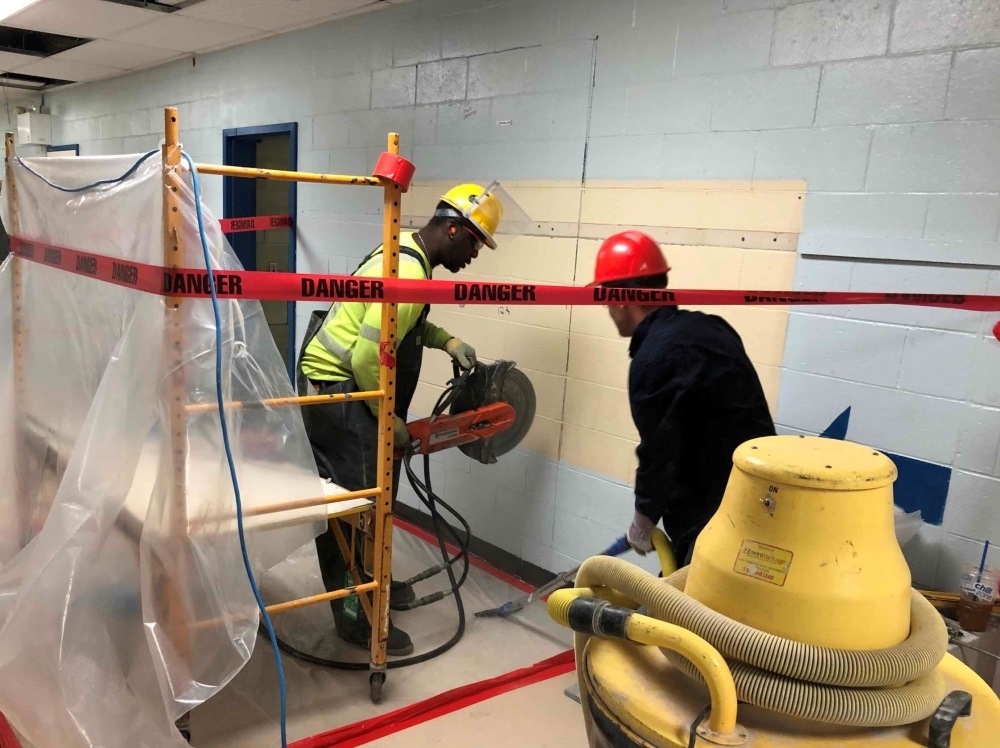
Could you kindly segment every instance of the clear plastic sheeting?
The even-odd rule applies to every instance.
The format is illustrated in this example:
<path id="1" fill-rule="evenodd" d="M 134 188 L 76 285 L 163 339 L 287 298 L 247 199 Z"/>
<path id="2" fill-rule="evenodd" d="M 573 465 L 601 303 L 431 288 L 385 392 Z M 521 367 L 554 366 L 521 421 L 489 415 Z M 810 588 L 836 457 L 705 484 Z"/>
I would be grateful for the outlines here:
<path id="1" fill-rule="evenodd" d="M 210 299 L 187 299 L 169 313 L 166 299 L 21 259 L 8 258 L 0 270 L 0 646 L 0 709 L 27 743 L 38 748 L 185 746 L 173 721 L 218 692 L 251 657 L 259 615 L 242 559 L 237 532 L 235 502 L 216 404 L 216 326 Z M 46 183 L 75 188 L 125 175 L 142 156 L 17 160 L 2 193 L 2 219 L 9 235 L 153 265 L 164 264 L 162 156 L 156 151 L 123 180 L 73 194 Z M 227 422 L 244 507 L 248 549 L 255 573 L 262 574 L 320 532 L 326 507 L 271 513 L 262 508 L 324 494 L 297 407 L 227 409 Z M 227 403 L 295 395 L 258 301 L 220 300 L 224 399 Z M 189 173 L 180 169 L 183 267 L 205 267 Z M 210 253 L 217 269 L 240 268 L 214 217 L 203 208 Z M 167 344 L 167 313 L 180 320 L 180 345 Z M 20 272 L 20 308 L 16 309 L 15 269 Z M 22 366 L 23 382 L 15 382 L 16 361 Z M 196 412 L 188 404 L 208 404 Z"/>

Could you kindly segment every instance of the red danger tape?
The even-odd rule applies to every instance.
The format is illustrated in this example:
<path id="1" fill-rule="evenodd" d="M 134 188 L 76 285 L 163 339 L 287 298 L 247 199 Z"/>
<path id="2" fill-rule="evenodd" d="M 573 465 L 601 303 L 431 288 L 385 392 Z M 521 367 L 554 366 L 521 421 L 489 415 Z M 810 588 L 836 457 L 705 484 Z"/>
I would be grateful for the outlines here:
<path id="1" fill-rule="evenodd" d="M 292 227 L 291 215 L 274 215 L 272 216 L 261 216 L 240 218 L 220 219 L 220 223 L 223 233 L 234 233 L 266 230 Z"/>
<path id="2" fill-rule="evenodd" d="M 410 280 L 277 272 L 215 270 L 214 275 L 218 297 L 280 301 L 343 301 L 448 304 L 563 305 L 854 305 L 886 304 L 940 307 L 979 311 L 1000 311 L 1000 296 L 947 294 L 781 291 L 626 289 L 559 286 L 524 283 L 501 283 Z M 199 269 L 175 269 L 128 261 L 11 236 L 11 253 L 30 261 L 126 287 L 163 296 L 201 298 L 210 296 L 208 273 Z"/>

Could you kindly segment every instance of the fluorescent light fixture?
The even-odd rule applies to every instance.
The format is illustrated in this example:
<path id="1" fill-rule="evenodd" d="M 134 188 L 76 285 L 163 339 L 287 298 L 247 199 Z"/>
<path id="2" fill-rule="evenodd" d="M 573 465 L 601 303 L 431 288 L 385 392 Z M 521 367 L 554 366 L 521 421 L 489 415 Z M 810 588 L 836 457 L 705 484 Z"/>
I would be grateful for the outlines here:
<path id="1" fill-rule="evenodd" d="M 0 0 L 0 22 L 1 22 L 30 6 L 36 4 L 40 0 Z"/>

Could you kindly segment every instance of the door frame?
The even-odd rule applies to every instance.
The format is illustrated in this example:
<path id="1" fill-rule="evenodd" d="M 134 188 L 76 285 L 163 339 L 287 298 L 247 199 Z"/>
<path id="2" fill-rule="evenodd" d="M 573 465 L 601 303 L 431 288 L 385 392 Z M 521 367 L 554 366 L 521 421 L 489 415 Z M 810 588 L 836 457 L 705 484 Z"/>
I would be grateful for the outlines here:
<path id="1" fill-rule="evenodd" d="M 298 122 L 290 122 L 268 125 L 223 129 L 223 149 L 224 165 L 243 166 L 238 161 L 238 148 L 249 140 L 268 135 L 289 135 L 289 170 L 297 172 L 298 140 Z M 257 182 L 234 177 L 223 177 L 223 206 L 225 218 L 237 218 L 246 216 L 245 210 L 250 210 L 253 216 L 256 212 L 255 197 L 249 205 L 245 195 L 237 186 L 237 179 L 255 184 Z M 297 238 L 297 182 L 289 180 L 289 213 L 291 220 L 289 231 L 288 262 L 289 272 L 296 272 Z M 285 352 L 286 363 L 290 380 L 294 385 L 296 360 L 295 339 L 295 302 L 290 300 L 287 304 L 288 334 L 288 346 Z"/>

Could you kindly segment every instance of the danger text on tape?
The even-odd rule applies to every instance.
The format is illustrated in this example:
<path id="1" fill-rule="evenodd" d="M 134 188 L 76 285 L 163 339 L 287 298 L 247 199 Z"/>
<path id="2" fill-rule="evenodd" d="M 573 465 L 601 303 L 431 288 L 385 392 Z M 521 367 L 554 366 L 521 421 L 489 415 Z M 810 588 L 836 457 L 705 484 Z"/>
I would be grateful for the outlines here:
<path id="1" fill-rule="evenodd" d="M 415 280 L 279 272 L 215 270 L 212 275 L 219 297 L 281 301 L 307 300 L 446 304 L 601 305 L 833 305 L 884 304 L 929 306 L 980 311 L 1000 311 L 1000 296 L 921 293 L 821 292 L 799 291 L 639 289 L 561 286 L 526 283 L 510 283 Z M 172 268 L 135 262 L 11 236 L 11 251 L 16 257 L 107 282 L 165 296 L 203 298 L 211 295 L 209 272 L 196 268 Z"/>

